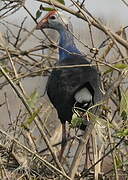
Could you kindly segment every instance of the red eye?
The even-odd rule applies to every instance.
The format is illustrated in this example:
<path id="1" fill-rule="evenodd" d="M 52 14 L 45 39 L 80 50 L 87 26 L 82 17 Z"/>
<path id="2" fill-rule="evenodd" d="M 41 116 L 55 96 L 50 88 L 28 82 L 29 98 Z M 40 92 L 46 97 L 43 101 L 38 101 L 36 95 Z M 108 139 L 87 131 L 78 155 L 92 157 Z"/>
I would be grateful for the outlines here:
<path id="1" fill-rule="evenodd" d="M 56 19 L 56 17 L 57 16 L 53 15 L 48 18 L 50 19 Z"/>

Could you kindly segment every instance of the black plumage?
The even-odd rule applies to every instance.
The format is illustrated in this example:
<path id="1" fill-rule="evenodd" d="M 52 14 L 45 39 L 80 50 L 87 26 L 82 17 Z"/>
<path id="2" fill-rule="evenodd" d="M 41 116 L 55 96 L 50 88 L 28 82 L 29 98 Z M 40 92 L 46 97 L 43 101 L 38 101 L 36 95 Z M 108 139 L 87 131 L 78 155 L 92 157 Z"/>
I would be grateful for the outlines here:
<path id="1" fill-rule="evenodd" d="M 65 58 L 63 61 L 59 61 L 56 65 L 57 66 L 64 66 L 64 68 L 58 68 L 53 70 L 48 80 L 47 87 L 47 93 L 49 97 L 50 100 L 56 109 L 58 113 L 58 116 L 61 121 L 63 125 L 67 120 L 70 124 L 72 118 L 73 112 L 73 107 L 76 101 L 74 97 L 76 93 L 77 92 L 81 89 L 85 87 L 91 92 L 92 96 L 92 105 L 96 104 L 100 99 L 100 94 L 101 94 L 100 90 L 100 86 L 99 75 L 96 70 L 94 66 L 93 68 L 91 65 L 84 57 L 76 55 L 73 55 L 73 56 L 69 58 Z M 82 129 L 86 128 L 82 124 L 81 129 Z M 70 66 L 74 66 L 74 65 L 78 67 L 67 67 Z M 83 108 L 82 105 L 79 104 L 80 107 Z M 87 110 L 88 106 L 84 108 Z M 83 65 L 80 68 L 79 65 Z"/>

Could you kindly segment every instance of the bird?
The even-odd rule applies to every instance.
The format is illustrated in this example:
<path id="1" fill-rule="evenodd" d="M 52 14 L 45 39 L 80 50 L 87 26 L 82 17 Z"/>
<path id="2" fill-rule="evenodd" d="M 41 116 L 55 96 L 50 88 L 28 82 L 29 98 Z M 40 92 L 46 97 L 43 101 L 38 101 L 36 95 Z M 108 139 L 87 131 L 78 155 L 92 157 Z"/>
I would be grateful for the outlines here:
<path id="1" fill-rule="evenodd" d="M 90 60 L 86 59 L 84 54 L 78 49 L 74 41 L 74 36 L 72 30 L 72 25 L 70 21 L 70 17 L 61 12 L 57 10 L 52 10 L 45 15 L 37 24 L 36 29 L 42 30 L 46 28 L 56 30 L 60 36 L 58 45 L 59 55 L 59 59 L 56 63 L 56 67 L 61 67 L 53 69 L 48 79 L 46 88 L 47 94 L 51 102 L 57 111 L 58 115 L 62 125 L 62 138 L 60 158 L 62 156 L 66 143 L 66 120 L 70 124 L 72 119 L 74 106 L 80 109 L 84 109 L 86 112 L 90 107 L 94 105 L 100 101 L 102 96 L 101 93 L 101 83 L 100 76 L 99 72 L 96 67 L 92 66 Z M 87 125 L 84 121 L 79 127 L 81 130 L 85 130 Z"/>

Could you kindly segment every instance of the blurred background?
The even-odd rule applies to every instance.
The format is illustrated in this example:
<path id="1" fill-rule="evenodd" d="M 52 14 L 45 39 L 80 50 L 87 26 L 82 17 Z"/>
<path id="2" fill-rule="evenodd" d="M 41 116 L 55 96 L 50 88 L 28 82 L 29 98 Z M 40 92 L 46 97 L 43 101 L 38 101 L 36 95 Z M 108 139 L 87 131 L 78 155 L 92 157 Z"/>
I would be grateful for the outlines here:
<path id="1" fill-rule="evenodd" d="M 61 140 L 61 133 L 60 122 L 57 117 L 57 113 L 49 101 L 45 92 L 47 79 L 51 71 L 50 67 L 58 60 L 58 53 L 57 48 L 49 47 L 49 42 L 44 34 L 40 31 L 35 30 L 36 24 L 35 20 L 39 21 L 47 12 L 45 11 L 41 11 L 41 16 L 37 19 L 37 13 L 41 4 L 45 7 L 52 7 L 40 2 L 27 0 L 25 1 L 19 0 L 19 2 L 6 0 L 8 1 L 0 1 L 0 57 L 1 63 L 5 70 L 9 75 L 27 100 L 29 104 L 35 111 L 38 109 L 42 122 L 46 125 L 42 125 L 51 143 L 56 143 Z M 0 129 L 4 129 L 8 133 L 15 136 L 14 129 L 17 134 L 16 137 L 23 141 L 25 145 L 29 147 L 27 140 L 30 140 L 26 133 L 25 126 L 29 127 L 38 150 L 41 150 L 46 147 L 45 143 L 43 142 L 42 137 L 34 123 L 32 123 L 33 119 L 29 117 L 23 104 L 7 81 L 0 72 Z M 85 0 L 84 5 L 91 15 L 100 21 L 104 25 L 111 29 L 113 32 L 117 32 L 128 25 L 128 5 L 123 0 Z M 70 21 L 72 22 L 74 35 L 76 36 L 75 41 L 79 49 L 85 54 L 89 56 L 93 56 L 88 48 L 93 48 L 90 36 L 90 31 L 88 23 L 68 13 L 63 11 L 66 15 L 71 17 Z M 118 112 L 120 108 L 120 97 L 115 93 L 104 109 L 105 112 L 108 119 L 110 118 L 113 123 L 111 127 L 114 139 L 114 143 L 117 143 L 118 137 L 115 138 L 116 132 L 124 126 L 121 116 Z M 118 61 L 127 65 L 127 58 L 128 54 L 127 50 L 119 44 L 118 45 L 119 49 L 115 46 L 112 47 L 107 55 L 104 59 L 104 63 L 116 64 Z M 118 76 L 118 73 L 109 69 L 109 74 L 105 73 L 106 67 L 100 68 L 105 88 L 105 92 Z M 104 152 L 110 148 L 107 144 L 109 137 L 105 133 L 109 131 L 105 130 L 108 126 L 103 122 L 103 127 L 99 133 L 100 138 L 96 136 L 97 141 L 97 147 L 105 149 Z M 103 41 L 109 37 L 101 31 L 93 26 L 91 26 L 93 42 L 95 48 L 99 48 Z M 108 156 L 103 166 L 102 170 L 106 172 L 112 169 L 113 170 L 112 158 Z M 53 41 L 58 42 L 59 37 L 56 31 L 50 30 L 45 30 L 46 33 Z M 126 161 L 127 147 L 120 150 L 118 158 L 123 156 Z M 128 87 L 128 83 L 126 79 L 119 88 L 124 92 Z M 76 7 L 73 6 L 71 0 L 65 0 L 66 6 L 76 10 Z M 102 56 L 105 50 L 103 46 L 98 53 L 98 58 Z M 8 50 L 14 63 L 12 64 L 7 55 L 6 56 Z M 74 153 L 77 146 L 74 145 L 74 149 L 70 151 Z M 102 130 L 104 133 L 107 137 L 102 137 Z M 76 2 L 79 3 L 84 2 L 81 0 Z M 125 34 L 127 37 L 127 27 Z M 119 69 L 124 68 L 120 65 Z M 127 180 L 122 177 L 122 180 Z M 117 51 L 120 49 L 121 53 Z M 104 140 L 104 147 L 102 143 Z M 47 48 L 43 46 L 48 46 Z"/>
<path id="2" fill-rule="evenodd" d="M 7 33 L 10 41 L 14 42 L 14 36 L 16 36 L 19 30 L 16 26 L 20 26 L 24 19 L 26 17 L 23 27 L 28 30 L 28 32 L 25 30 L 21 32 L 20 37 L 20 42 L 26 38 L 29 32 L 33 31 L 34 35 L 30 35 L 22 44 L 20 48 L 23 50 L 28 50 L 37 46 L 41 43 L 42 39 L 43 40 L 47 41 L 42 32 L 36 31 L 33 30 L 36 25 L 34 21 L 27 12 L 24 8 L 20 8 L 20 9 L 11 15 L 11 10 L 7 15 L 9 16 L 0 19 L 0 32 L 5 35 Z M 86 0 L 85 5 L 86 9 L 95 17 L 108 27 L 109 27 L 114 31 L 118 31 L 122 27 L 127 26 L 128 10 L 126 5 L 122 1 L 110 0 Z M 67 13 L 66 14 L 71 17 L 71 21 L 73 25 L 73 29 L 76 37 L 86 44 L 91 47 L 90 37 L 89 30 L 87 23 Z M 41 96 L 44 93 L 47 79 L 47 77 L 43 77 L 39 76 L 40 77 L 27 78 L 22 81 L 25 90 L 29 95 L 36 89 Z M 8 85 L 3 88 L 0 92 L 1 103 L 5 101 L 4 93 L 7 92 L 8 101 L 10 108 L 12 119 L 15 117 L 19 108 L 19 102 L 12 89 Z M 93 34 L 94 44 L 96 48 L 99 46 L 106 37 L 104 33 L 93 27 L 92 26 Z M 36 1 L 32 1 L 26 0 L 25 5 L 26 7 L 34 17 L 36 17 L 36 13 L 41 3 Z M 1 126 L 8 125 L 8 117 L 7 110 L 4 106 L 0 108 L 0 120 Z M 83 45 L 76 40 L 77 45 L 82 52 L 86 53 L 88 52 L 87 48 L 83 47 Z M 49 36 L 54 39 L 57 39 L 57 32 L 55 37 L 55 31 L 48 30 L 44 30 L 48 32 Z M 71 2 L 67 0 L 65 5 L 70 6 Z M 1 8 L 4 7 L 4 3 L 1 0 L 0 4 Z M 44 16 L 48 12 L 42 12 L 42 16 L 40 18 Z M 4 12 L 4 10 L 0 11 L 0 17 Z M 6 44 L 8 47 L 8 43 L 6 39 Z M 48 50 L 44 50 L 46 54 Z M 36 57 L 37 61 L 40 58 Z M 47 8 L 49 6 L 44 4 Z M 78 1 L 81 2 L 83 1 Z"/>

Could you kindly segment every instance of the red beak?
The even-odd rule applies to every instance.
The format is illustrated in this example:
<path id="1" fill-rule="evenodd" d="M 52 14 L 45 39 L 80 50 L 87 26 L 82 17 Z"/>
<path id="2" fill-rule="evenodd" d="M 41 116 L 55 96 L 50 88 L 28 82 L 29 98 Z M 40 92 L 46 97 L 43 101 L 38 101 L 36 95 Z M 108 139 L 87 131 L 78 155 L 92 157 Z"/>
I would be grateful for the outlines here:
<path id="1" fill-rule="evenodd" d="M 51 11 L 47 14 L 46 15 L 37 25 L 36 29 L 50 28 L 49 27 L 48 18 L 52 15 L 58 13 L 56 12 L 58 11 L 54 10 L 52 11 Z"/>
<path id="2" fill-rule="evenodd" d="M 44 18 L 37 24 L 36 29 L 39 29 L 48 28 L 48 19 L 46 18 Z"/>

